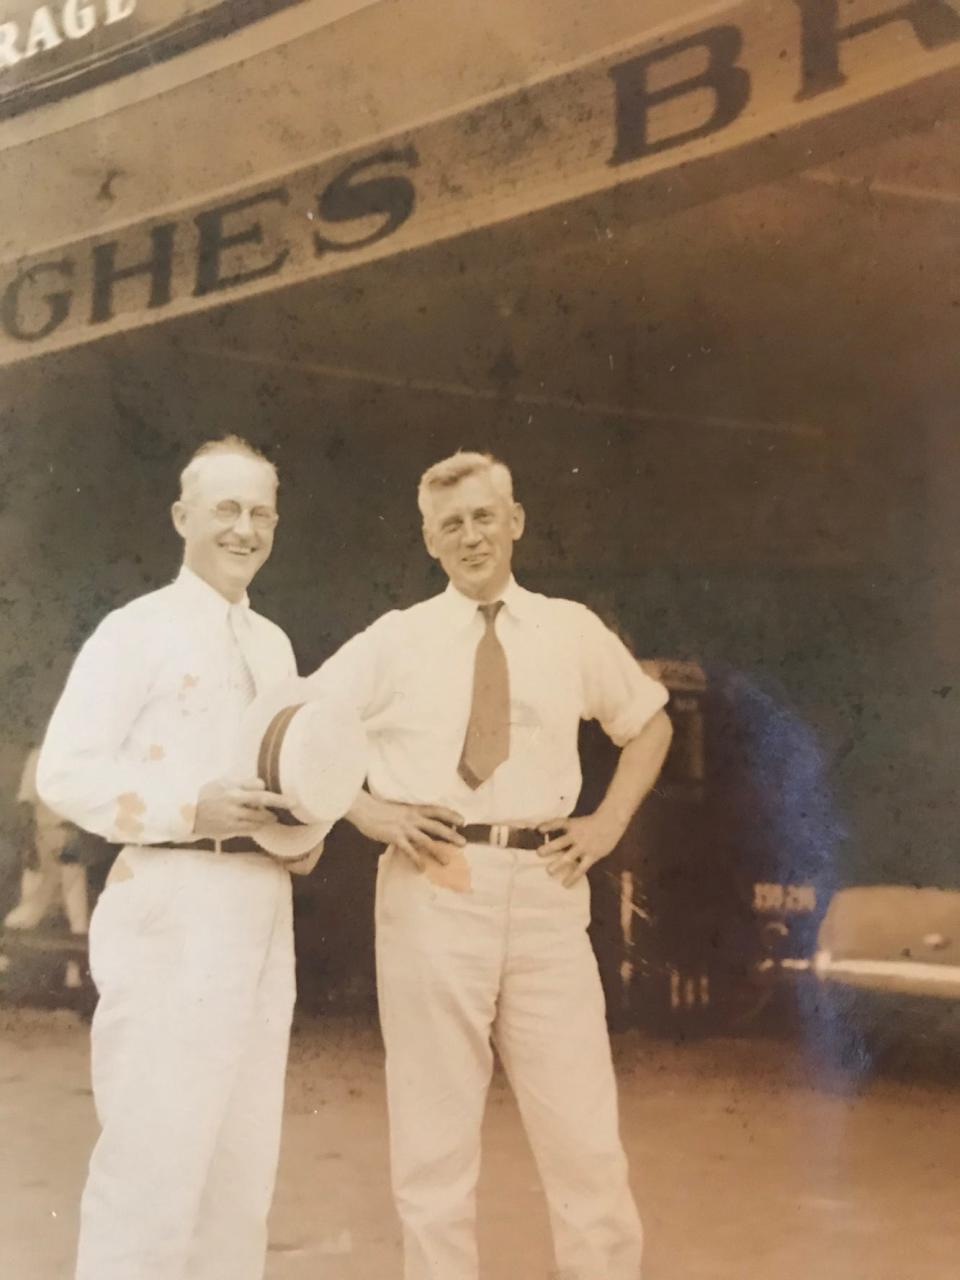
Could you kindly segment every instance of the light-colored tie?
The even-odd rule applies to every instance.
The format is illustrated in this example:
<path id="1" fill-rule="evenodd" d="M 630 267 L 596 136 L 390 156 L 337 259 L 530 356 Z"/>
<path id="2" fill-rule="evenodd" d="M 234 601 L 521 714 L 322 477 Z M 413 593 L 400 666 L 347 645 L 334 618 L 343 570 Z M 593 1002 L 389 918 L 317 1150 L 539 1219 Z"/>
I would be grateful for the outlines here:
<path id="1" fill-rule="evenodd" d="M 228 614 L 229 625 L 235 648 L 235 664 L 236 678 L 234 682 L 238 689 L 245 704 L 252 702 L 257 692 L 256 660 L 253 651 L 253 644 L 249 622 L 244 605 L 236 604 L 230 606 Z"/>
<path id="2" fill-rule="evenodd" d="M 478 606 L 485 623 L 485 629 L 476 649 L 471 709 L 458 773 L 473 790 L 479 787 L 510 754 L 510 701 L 509 672 L 505 653 L 496 633 L 495 623 L 503 601 Z"/>

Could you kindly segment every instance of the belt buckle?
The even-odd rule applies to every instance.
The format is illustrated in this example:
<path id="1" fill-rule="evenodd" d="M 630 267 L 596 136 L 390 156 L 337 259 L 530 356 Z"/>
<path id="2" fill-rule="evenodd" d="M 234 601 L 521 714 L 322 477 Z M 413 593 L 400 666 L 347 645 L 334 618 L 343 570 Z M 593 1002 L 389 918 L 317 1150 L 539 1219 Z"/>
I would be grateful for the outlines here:
<path id="1" fill-rule="evenodd" d="M 502 848 L 508 847 L 510 834 L 510 827 L 504 824 L 492 824 L 490 828 L 490 841 L 491 845 Z"/>
<path id="2" fill-rule="evenodd" d="M 223 842 L 221 838 L 213 837 L 213 852 L 218 855 L 223 853 L 222 844 Z"/>

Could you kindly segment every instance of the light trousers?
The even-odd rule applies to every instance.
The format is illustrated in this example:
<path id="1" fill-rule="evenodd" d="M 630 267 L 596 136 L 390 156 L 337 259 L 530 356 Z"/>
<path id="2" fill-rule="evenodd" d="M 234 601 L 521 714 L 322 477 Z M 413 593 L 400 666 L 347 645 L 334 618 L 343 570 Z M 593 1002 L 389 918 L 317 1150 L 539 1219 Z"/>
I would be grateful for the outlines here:
<path id="1" fill-rule="evenodd" d="M 82 1204 L 77 1280 L 262 1280 L 265 1262 L 268 1217 L 278 1162 L 284 1081 L 295 987 L 290 879 L 287 871 L 263 857 L 135 847 L 118 855 L 127 877 L 108 884 L 92 916 L 90 942 L 91 970 L 100 995 L 92 1026 L 93 1091 L 102 1131 L 92 1157 Z"/>
<path id="2" fill-rule="evenodd" d="M 569 890 L 549 876 L 537 852 L 469 845 L 464 852 L 471 872 L 467 891 L 438 886 L 397 851 L 387 850 L 379 864 L 376 908 L 378 985 L 386 1058 L 393 1188 L 404 1237 L 405 1280 L 477 1280 L 479 1269 L 475 1224 L 475 1196 L 480 1162 L 481 1125 L 496 1046 L 520 1109 L 546 1194 L 559 1278 L 566 1280 L 639 1280 L 642 1234 L 618 1129 L 617 1097 L 598 971 L 586 931 L 589 920 L 589 886 L 585 879 Z M 525 1276 L 522 1256 L 516 1274 Z"/>

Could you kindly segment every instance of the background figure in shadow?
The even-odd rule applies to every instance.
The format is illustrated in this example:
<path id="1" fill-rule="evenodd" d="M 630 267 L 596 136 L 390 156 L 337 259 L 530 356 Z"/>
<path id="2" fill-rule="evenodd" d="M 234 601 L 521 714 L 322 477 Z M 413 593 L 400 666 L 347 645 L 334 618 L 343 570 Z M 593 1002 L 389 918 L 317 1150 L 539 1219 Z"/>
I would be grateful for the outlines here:
<path id="1" fill-rule="evenodd" d="M 61 906 L 72 934 L 86 935 L 89 920 L 86 869 L 74 849 L 78 831 L 42 803 L 36 791 L 36 770 L 39 749 L 32 749 L 27 757 L 17 794 L 18 805 L 29 806 L 29 817 L 22 825 L 25 841 L 19 903 L 5 916 L 4 927 L 12 929 L 32 929 L 41 924 L 56 907 Z"/>

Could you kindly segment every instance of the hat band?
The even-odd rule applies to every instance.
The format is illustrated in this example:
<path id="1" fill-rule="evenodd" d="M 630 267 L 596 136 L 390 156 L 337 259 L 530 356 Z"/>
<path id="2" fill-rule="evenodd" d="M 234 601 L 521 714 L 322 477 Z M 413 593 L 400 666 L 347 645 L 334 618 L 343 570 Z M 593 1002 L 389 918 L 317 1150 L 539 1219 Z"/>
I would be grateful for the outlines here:
<path id="1" fill-rule="evenodd" d="M 283 709 L 274 716 L 262 738 L 258 758 L 258 775 L 268 791 L 282 795 L 280 765 L 282 746 L 287 731 L 294 717 L 304 704 L 298 704 Z M 297 826 L 306 825 L 291 812 L 284 809 L 274 809 L 279 824 L 289 826 Z"/>

